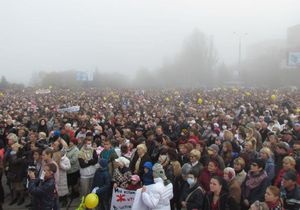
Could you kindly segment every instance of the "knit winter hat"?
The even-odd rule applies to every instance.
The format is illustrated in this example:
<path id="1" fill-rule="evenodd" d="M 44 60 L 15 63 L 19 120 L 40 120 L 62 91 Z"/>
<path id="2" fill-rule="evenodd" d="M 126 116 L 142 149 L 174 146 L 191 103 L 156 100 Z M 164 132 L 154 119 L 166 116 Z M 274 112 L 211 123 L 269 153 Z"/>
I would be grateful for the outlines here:
<path id="1" fill-rule="evenodd" d="M 131 178 L 131 180 L 136 181 L 140 182 L 138 181 L 140 181 L 140 177 L 137 175 L 132 175 Z"/>
<path id="2" fill-rule="evenodd" d="M 153 177 L 156 178 L 162 178 L 163 180 L 167 180 L 167 178 L 165 174 L 165 172 L 162 165 L 158 163 L 157 163 L 152 167 L 153 173 Z"/>
<path id="3" fill-rule="evenodd" d="M 126 167 L 129 167 L 130 162 L 127 158 L 123 157 L 118 157 L 120 158 L 115 159 L 115 161 L 121 164 Z"/>
<path id="4" fill-rule="evenodd" d="M 215 144 L 210 145 L 208 148 L 208 149 L 214 150 L 217 154 L 219 151 L 219 146 Z"/>
<path id="5" fill-rule="evenodd" d="M 143 167 L 151 170 L 153 166 L 154 165 L 150 162 L 148 161 L 144 163 Z"/>
<path id="6" fill-rule="evenodd" d="M 236 176 L 235 171 L 234 169 L 230 167 L 226 167 L 224 170 L 224 173 L 227 173 L 228 175 L 229 180 L 231 180 Z"/>

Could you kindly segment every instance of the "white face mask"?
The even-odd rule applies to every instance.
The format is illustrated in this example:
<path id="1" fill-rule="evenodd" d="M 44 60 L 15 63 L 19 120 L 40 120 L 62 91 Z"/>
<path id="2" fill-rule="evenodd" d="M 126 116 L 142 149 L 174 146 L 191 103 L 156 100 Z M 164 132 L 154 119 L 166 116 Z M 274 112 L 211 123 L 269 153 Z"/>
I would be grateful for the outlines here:
<path id="1" fill-rule="evenodd" d="M 222 127 L 223 130 L 226 130 L 227 128 L 226 124 L 225 126 L 224 124 Z"/>
<path id="2" fill-rule="evenodd" d="M 17 152 L 13 150 L 9 153 L 12 155 L 15 155 Z"/>
<path id="3" fill-rule="evenodd" d="M 91 149 L 92 148 L 92 144 L 88 144 L 87 143 L 86 148 Z"/>
<path id="4" fill-rule="evenodd" d="M 194 178 L 187 178 L 187 181 L 190 186 L 194 184 L 195 182 Z"/>

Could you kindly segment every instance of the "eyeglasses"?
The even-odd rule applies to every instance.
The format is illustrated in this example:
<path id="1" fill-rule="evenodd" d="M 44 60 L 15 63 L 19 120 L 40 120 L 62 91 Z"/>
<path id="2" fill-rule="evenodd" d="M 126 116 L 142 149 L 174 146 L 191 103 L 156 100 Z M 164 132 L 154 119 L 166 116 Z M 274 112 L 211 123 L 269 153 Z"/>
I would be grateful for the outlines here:
<path id="1" fill-rule="evenodd" d="M 259 166 L 255 163 L 250 164 L 253 166 Z"/>

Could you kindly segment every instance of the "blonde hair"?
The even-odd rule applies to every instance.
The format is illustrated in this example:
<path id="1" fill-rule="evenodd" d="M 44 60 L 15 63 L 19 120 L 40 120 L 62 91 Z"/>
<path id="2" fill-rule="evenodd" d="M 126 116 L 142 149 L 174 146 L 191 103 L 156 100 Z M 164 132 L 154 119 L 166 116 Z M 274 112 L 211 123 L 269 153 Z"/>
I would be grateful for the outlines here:
<path id="1" fill-rule="evenodd" d="M 278 187 L 274 186 L 270 186 L 266 188 L 269 189 L 272 194 L 277 197 L 281 196 L 280 195 L 280 189 Z"/>
<path id="2" fill-rule="evenodd" d="M 283 158 L 283 162 L 287 162 L 294 166 L 296 165 L 296 163 L 295 159 L 291 156 L 287 156 Z"/>
<path id="3" fill-rule="evenodd" d="M 231 141 L 233 138 L 233 133 L 231 131 L 227 130 L 225 130 L 224 132 L 223 139 L 224 137 L 224 141 Z"/>
<path id="4" fill-rule="evenodd" d="M 272 157 L 273 153 L 269 147 L 263 147 L 260 151 L 260 153 L 264 153 L 268 155 L 268 157 Z"/>
<path id="5" fill-rule="evenodd" d="M 245 160 L 241 157 L 237 157 L 239 158 L 234 159 L 233 163 L 234 161 L 234 164 L 238 164 L 241 165 L 242 168 L 246 167 L 245 166 Z"/>
<path id="6" fill-rule="evenodd" d="M 45 139 L 47 136 L 45 132 L 39 132 L 39 135 L 38 133 L 39 138 L 41 138 Z"/>
<path id="7" fill-rule="evenodd" d="M 194 149 L 192 150 L 191 150 L 189 154 L 193 156 L 198 160 L 199 160 L 201 156 L 201 152 L 198 150 Z"/>
<path id="8" fill-rule="evenodd" d="M 180 165 L 179 161 L 172 161 L 171 164 L 173 166 L 174 174 L 175 177 L 179 176 L 181 173 L 181 163 Z"/>
<path id="9" fill-rule="evenodd" d="M 147 152 L 147 148 L 145 144 L 139 144 L 138 146 L 137 144 L 137 149 L 140 149 L 144 150 L 145 154 Z"/>
<path id="10" fill-rule="evenodd" d="M 13 133 L 9 133 L 7 137 L 7 139 L 12 139 L 14 143 L 18 143 L 18 136 L 17 135 Z"/>

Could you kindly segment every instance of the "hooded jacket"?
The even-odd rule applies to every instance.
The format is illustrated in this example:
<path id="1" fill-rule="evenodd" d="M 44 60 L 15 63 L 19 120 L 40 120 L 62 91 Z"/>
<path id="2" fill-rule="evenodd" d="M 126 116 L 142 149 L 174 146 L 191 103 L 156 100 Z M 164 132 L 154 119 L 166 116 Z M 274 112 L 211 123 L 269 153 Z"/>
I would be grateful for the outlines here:
<path id="1" fill-rule="evenodd" d="M 173 187 L 172 183 L 170 183 L 165 186 L 164 184 L 164 180 L 160 178 L 155 178 L 155 184 L 153 184 L 151 190 L 150 189 L 147 191 L 142 193 L 142 199 L 145 205 L 152 210 L 169 210 L 171 209 L 170 205 L 170 201 L 173 197 Z"/>

